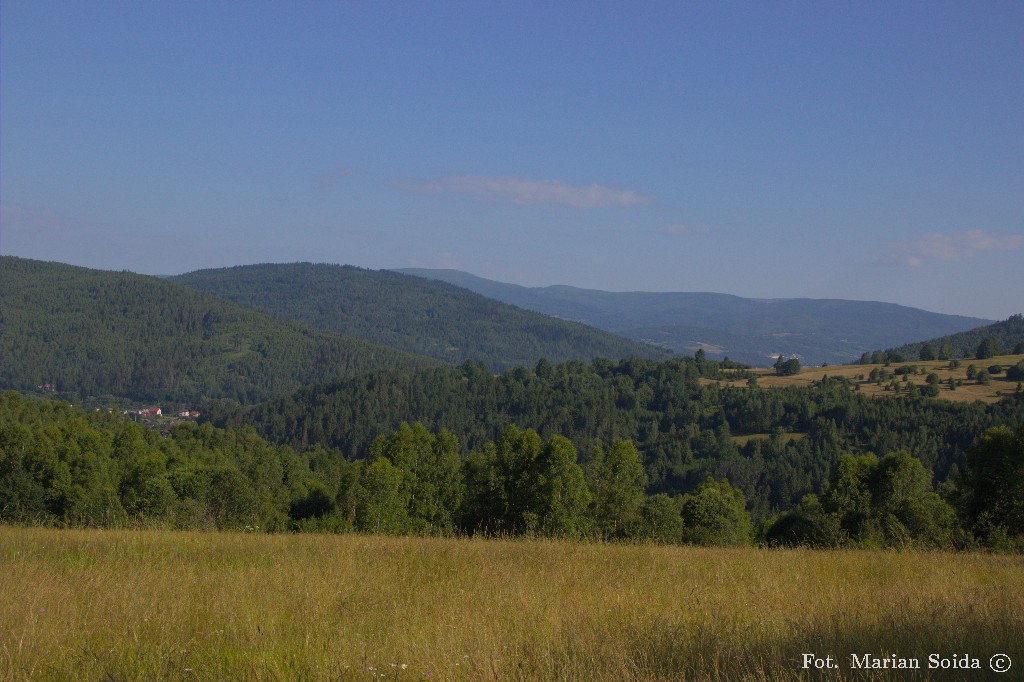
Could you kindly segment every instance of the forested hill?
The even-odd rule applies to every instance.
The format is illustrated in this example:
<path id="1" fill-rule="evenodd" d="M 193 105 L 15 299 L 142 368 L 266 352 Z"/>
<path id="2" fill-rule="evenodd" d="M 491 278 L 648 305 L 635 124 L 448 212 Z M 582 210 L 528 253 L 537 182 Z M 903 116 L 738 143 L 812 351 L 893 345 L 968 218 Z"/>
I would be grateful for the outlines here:
<path id="1" fill-rule="evenodd" d="M 713 358 L 727 356 L 733 360 L 759 366 L 771 366 L 774 353 L 797 357 L 806 365 L 850 363 L 858 359 L 864 352 L 967 330 L 992 322 L 984 319 L 940 314 L 889 303 L 822 299 L 752 299 L 717 293 L 610 292 L 565 286 L 525 287 L 488 280 L 455 270 L 403 269 L 398 272 L 445 281 L 520 307 L 588 324 L 630 338 L 655 343 L 687 356 L 702 348 Z"/>
<path id="2" fill-rule="evenodd" d="M 459 440 L 448 431 L 403 424 L 375 441 L 367 459 L 349 460 L 333 449 L 274 446 L 247 428 L 223 430 L 183 421 L 160 433 L 106 411 L 87 411 L 64 402 L 32 399 L 13 391 L 0 391 L 0 522 L 70 526 L 187 528 L 429 535 L 484 534 L 642 540 L 709 545 L 747 545 L 753 539 L 773 545 L 965 549 L 981 544 L 1002 550 L 1024 550 L 1024 465 L 1018 455 L 1024 443 L 1024 430 L 990 429 L 968 449 L 963 473 L 934 493 L 925 463 L 902 451 L 879 457 L 841 455 L 819 496 L 809 495 L 756 531 L 746 505 L 751 504 L 755 521 L 764 511 L 764 493 L 752 499 L 727 481 L 704 480 L 687 496 L 645 495 L 646 479 L 638 451 L 628 439 L 588 450 L 581 468 L 575 446 L 557 433 L 542 439 L 535 431 L 511 426 L 462 460 Z M 798 482 L 803 471 L 769 466 L 770 453 L 778 453 L 781 437 L 758 449 L 748 467 L 728 470 L 730 480 L 751 479 L 751 471 Z M 817 475 L 828 462 L 818 461 L 812 471 Z"/>
<path id="3" fill-rule="evenodd" d="M 996 344 L 987 355 L 998 355 L 1003 353 L 1024 354 L 1024 316 L 1016 314 L 1003 321 L 962 332 L 924 341 L 904 345 L 882 351 L 883 356 L 896 357 L 909 361 L 935 359 L 972 358 L 977 357 L 979 348 L 984 341 L 994 339 Z"/>
<path id="4" fill-rule="evenodd" d="M 642 456 L 650 493 L 679 493 L 693 490 L 709 476 L 726 479 L 744 491 L 755 518 L 762 519 L 796 504 L 805 493 L 820 493 L 840 455 L 907 451 L 933 473 L 935 483 L 946 480 L 957 467 L 963 468 L 965 450 L 990 426 L 1024 426 L 1024 394 L 1015 394 L 994 405 L 952 402 L 928 398 L 870 398 L 842 378 L 825 379 L 813 388 L 730 388 L 707 382 L 709 378 L 743 375 L 744 370 L 726 370 L 704 359 L 680 358 L 662 362 L 641 360 L 541 363 L 532 371 L 519 367 L 496 376 L 475 363 L 416 371 L 390 370 L 353 377 L 333 384 L 308 387 L 292 395 L 230 415 L 213 415 L 217 425 L 251 423 L 269 440 L 302 449 L 314 445 L 339 448 L 351 458 L 367 456 L 376 437 L 388 435 L 403 422 L 421 421 L 429 430 L 447 429 L 469 452 L 486 446 L 512 425 L 535 429 L 544 439 L 558 434 L 569 439 L 583 457 L 620 439 L 632 439 Z"/>
<path id="5" fill-rule="evenodd" d="M 447 283 L 399 274 L 391 271 L 375 271 L 350 266 L 298 263 L 253 265 L 199 271 L 177 276 L 172 280 L 241 304 L 261 309 L 276 316 L 302 322 L 318 328 L 357 336 L 455 364 L 471 359 L 498 371 L 520 365 L 532 367 L 543 357 L 553 362 L 574 359 L 641 357 L 656 359 L 671 357 L 671 352 L 577 323 L 561 320 L 496 301 Z"/>
<path id="6" fill-rule="evenodd" d="M 269 315 L 166 280 L 124 272 L 111 272 L 4 256 L 0 258 L 0 388 L 30 390 L 49 384 L 60 394 L 83 397 L 109 394 L 138 400 L 196 404 L 212 398 L 252 403 L 287 393 L 313 382 L 327 381 L 363 371 L 398 366 L 425 367 L 436 362 L 364 340 L 321 331 Z"/>

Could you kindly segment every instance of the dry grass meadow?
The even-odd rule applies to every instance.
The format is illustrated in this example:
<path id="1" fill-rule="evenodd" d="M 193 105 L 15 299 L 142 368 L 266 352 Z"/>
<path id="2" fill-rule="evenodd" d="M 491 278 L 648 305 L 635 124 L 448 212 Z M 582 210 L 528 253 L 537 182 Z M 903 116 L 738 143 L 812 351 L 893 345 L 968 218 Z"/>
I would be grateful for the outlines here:
<path id="1" fill-rule="evenodd" d="M 940 379 L 939 399 L 969 402 L 979 400 L 988 403 L 996 403 L 1004 396 L 1015 393 L 1017 382 L 1006 380 L 1005 369 L 1024 359 L 1024 355 L 1005 355 L 982 360 L 963 359 L 959 368 L 949 370 L 949 361 L 922 361 L 893 363 L 889 366 L 877 365 L 838 365 L 822 367 L 804 367 L 799 374 L 786 377 L 776 376 L 773 369 L 754 370 L 760 387 L 799 386 L 809 386 L 825 377 L 843 377 L 856 384 L 865 395 L 878 396 L 894 396 L 893 392 L 886 389 L 887 380 L 880 385 L 868 380 L 871 370 L 875 368 L 885 369 L 890 372 L 904 365 L 914 365 L 919 369 L 919 373 L 907 376 L 908 381 L 924 387 L 928 373 L 935 373 Z M 991 376 L 991 384 L 983 385 L 967 378 L 967 367 L 973 364 L 979 371 L 993 365 L 1001 365 L 1004 369 L 1004 374 Z M 717 382 L 725 386 L 746 387 L 746 379 L 731 382 L 727 381 Z M 947 383 L 950 377 L 963 382 L 955 391 L 948 388 Z M 700 380 L 704 383 L 713 383 L 712 380 Z M 903 376 L 897 378 L 903 385 Z"/>
<path id="2" fill-rule="evenodd" d="M 588 544 L 567 542 L 39 529 L 0 527 L 0 680 L 633 680 L 944 679 L 1018 679 L 1024 664 L 1024 557 L 981 554 L 740 549 Z M 849 653 L 919 657 L 925 669 L 906 676 L 849 670 Z M 983 671 L 928 671 L 928 654 L 976 656 Z M 799 667 L 803 652 L 834 656 L 841 668 L 825 674 Z M 992 677 L 987 664 L 996 652 L 1011 656 L 1016 667 L 1009 676 Z"/>

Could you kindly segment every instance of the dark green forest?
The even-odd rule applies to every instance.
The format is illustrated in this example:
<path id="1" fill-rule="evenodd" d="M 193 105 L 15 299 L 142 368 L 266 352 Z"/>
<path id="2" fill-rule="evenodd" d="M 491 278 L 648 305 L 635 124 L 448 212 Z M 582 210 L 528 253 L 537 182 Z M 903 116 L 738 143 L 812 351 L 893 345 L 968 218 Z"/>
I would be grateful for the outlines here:
<path id="1" fill-rule="evenodd" d="M 747 366 L 697 353 L 692 358 L 538 361 L 497 372 L 480 359 L 457 366 L 293 322 L 158 278 L 6 257 L 0 259 L 0 388 L 14 388 L 0 397 L 0 521 L 62 525 L 156 525 L 169 527 L 437 534 L 535 535 L 728 545 L 746 543 L 832 545 L 1024 548 L 1024 393 L 1018 391 L 993 404 L 944 401 L 921 392 L 870 398 L 844 378 L 826 376 L 810 387 L 761 388 Z M 129 421 L 119 410 L 84 411 L 63 402 L 26 397 L 27 392 L 111 407 L 138 400 L 202 407 L 204 423 L 162 421 L 159 431 Z M 409 324 L 409 338 L 425 339 L 431 318 L 445 334 L 482 335 L 484 348 L 501 329 L 499 316 L 476 328 L 460 317 L 445 327 L 446 304 L 425 305 L 424 318 Z M 972 358 L 999 353 L 1022 322 L 1017 315 L 1006 322 L 1007 342 L 990 328 L 962 341 Z M 526 322 L 508 330 L 506 344 L 528 346 L 538 337 L 562 348 L 565 329 Z M 305 265 L 282 269 L 283 287 L 300 287 Z M 313 298 L 291 299 L 303 314 L 331 317 L 333 308 L 312 312 Z M 403 328 L 407 319 L 391 308 L 377 326 Z M 799 363 L 779 361 L 777 372 L 798 371 Z"/>
<path id="2" fill-rule="evenodd" d="M 863 354 L 858 364 L 875 364 L 888 361 L 893 362 L 958 359 L 973 358 L 985 359 L 1000 354 L 1017 354 L 1024 353 L 1024 316 L 1016 314 L 1003 321 L 959 333 L 870 353 Z"/>
<path id="3" fill-rule="evenodd" d="M 388 436 L 375 439 L 365 459 L 349 460 L 336 451 L 315 446 L 301 451 L 267 442 L 250 427 L 226 430 L 184 421 L 162 433 L 107 411 L 86 412 L 65 402 L 31 398 L 10 390 L 0 394 L 0 521 L 68 526 L 142 526 L 279 531 L 298 530 L 445 535 L 482 532 L 506 535 L 535 534 L 563 537 L 655 537 L 679 543 L 686 528 L 682 513 L 687 498 L 645 497 L 643 473 L 636 450 L 629 441 L 617 441 L 606 452 L 593 452 L 585 472 L 574 447 L 562 436 L 542 440 L 534 430 L 511 427 L 464 459 L 459 441 L 447 431 L 430 432 L 422 424 L 402 424 Z M 705 488 L 725 497 L 732 542 L 750 542 L 751 530 L 742 495 L 724 483 L 709 482 Z"/>
<path id="4" fill-rule="evenodd" d="M 521 365 L 532 366 L 543 357 L 553 362 L 575 359 L 638 357 L 668 359 L 672 352 L 580 324 L 543 315 L 497 301 L 447 283 L 385 271 L 376 271 L 350 266 L 296 263 L 255 265 L 198 271 L 171 278 L 175 281 L 243 305 L 261 309 L 283 319 L 293 320 L 321 329 L 351 335 L 454 364 L 469 360 L 483 362 L 490 370 L 499 371 Z"/>
<path id="5" fill-rule="evenodd" d="M 250 424 L 269 440 L 302 449 L 314 445 L 340 449 L 349 458 L 366 458 L 375 439 L 405 422 L 421 421 L 430 430 L 447 430 L 463 444 L 463 455 L 497 439 L 511 425 L 534 428 L 541 437 L 565 436 L 585 460 L 593 450 L 625 438 L 634 443 L 640 453 L 648 493 L 676 495 L 692 491 L 708 478 L 728 480 L 743 492 L 756 523 L 797 504 L 805 494 L 821 494 L 841 456 L 884 455 L 904 449 L 924 465 L 936 485 L 952 479 L 964 466 L 966 449 L 987 429 L 997 426 L 1020 427 L 1024 422 L 1024 396 L 1017 393 L 996 404 L 958 403 L 924 397 L 882 398 L 865 396 L 843 378 L 827 378 L 812 388 L 734 388 L 721 386 L 708 378 L 744 375 L 744 369 L 723 369 L 720 363 L 703 359 L 682 358 L 663 362 L 641 360 L 539 363 L 534 370 L 518 368 L 495 376 L 479 364 L 411 371 L 382 371 L 301 390 L 293 395 L 239 411 L 225 411 L 212 416 L 221 425 Z"/>
<path id="6" fill-rule="evenodd" d="M 404 423 L 373 441 L 365 458 L 355 461 L 317 445 L 301 451 L 267 442 L 250 427 L 228 430 L 186 422 L 160 433 L 105 411 L 87 412 L 63 402 L 34 399 L 9 390 L 0 394 L 0 521 L 65 526 L 147 527 L 438 535 L 469 534 L 636 540 L 707 545 L 792 544 L 822 546 L 974 548 L 980 545 L 1020 550 L 1024 532 L 1024 429 L 990 428 L 966 449 L 963 472 L 936 491 L 924 464 L 907 452 L 839 456 L 820 494 L 805 494 L 796 505 L 755 526 L 742 489 L 726 480 L 708 477 L 685 495 L 649 494 L 640 454 L 630 440 L 618 439 L 605 448 L 594 445 L 584 459 L 569 439 L 512 426 L 464 456 L 459 440 L 452 433 Z"/>
<path id="7" fill-rule="evenodd" d="M 197 406 L 207 399 L 216 398 L 247 404 L 285 394 L 308 384 L 389 366 L 428 366 L 436 361 L 363 340 L 326 332 L 274 317 L 165 280 L 125 272 L 117 273 L 5 256 L 0 258 L 0 387 L 30 390 L 51 383 L 60 394 L 77 398 L 108 395 L 143 401 L 160 401 Z"/>

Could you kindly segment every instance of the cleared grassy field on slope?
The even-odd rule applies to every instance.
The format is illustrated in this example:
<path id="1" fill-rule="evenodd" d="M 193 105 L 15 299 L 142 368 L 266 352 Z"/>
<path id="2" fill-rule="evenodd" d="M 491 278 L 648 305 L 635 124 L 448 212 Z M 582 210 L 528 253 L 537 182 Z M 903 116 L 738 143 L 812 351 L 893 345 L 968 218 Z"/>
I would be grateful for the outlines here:
<path id="1" fill-rule="evenodd" d="M 73 531 L 0 527 L 0 679 L 434 680 L 987 679 L 992 655 L 1009 654 L 1016 669 L 1024 666 L 1024 557 L 971 554 L 735 549 L 345 536 L 214 534 L 151 531 Z M 850 670 L 850 653 L 918 658 L 924 668 L 912 676 Z M 929 654 L 971 656 L 979 659 L 982 671 L 928 671 Z M 804 652 L 832 658 L 839 668 L 824 675 L 800 668 Z"/>
<path id="2" fill-rule="evenodd" d="M 776 376 L 773 369 L 752 370 L 758 377 L 758 386 L 763 387 L 788 386 L 808 386 L 824 377 L 843 377 L 860 386 L 860 390 L 867 395 L 892 396 L 893 392 L 887 388 L 889 380 L 878 383 L 869 380 L 870 372 L 876 368 L 892 372 L 900 367 L 913 365 L 918 369 L 918 373 L 907 375 L 908 382 L 924 387 L 928 373 L 934 373 L 938 376 L 940 383 L 939 399 L 969 402 L 979 400 L 989 403 L 998 402 L 1002 397 L 1014 393 L 1018 382 L 1007 380 L 1005 370 L 1024 359 L 1024 355 L 1004 355 L 983 360 L 961 359 L 959 368 L 949 369 L 949 360 L 894 363 L 888 366 L 878 365 L 839 365 L 823 367 L 804 367 L 798 375 L 782 377 Z M 1000 365 L 1004 373 L 992 375 L 990 384 L 984 385 L 967 378 L 967 368 L 973 364 L 977 370 L 985 370 L 993 365 Z M 950 378 L 963 382 L 954 390 L 950 390 L 948 383 Z M 721 384 L 746 387 L 746 379 Z M 902 389 L 900 395 L 906 395 L 903 376 L 897 376 Z M 713 383 L 709 379 L 701 383 Z"/>

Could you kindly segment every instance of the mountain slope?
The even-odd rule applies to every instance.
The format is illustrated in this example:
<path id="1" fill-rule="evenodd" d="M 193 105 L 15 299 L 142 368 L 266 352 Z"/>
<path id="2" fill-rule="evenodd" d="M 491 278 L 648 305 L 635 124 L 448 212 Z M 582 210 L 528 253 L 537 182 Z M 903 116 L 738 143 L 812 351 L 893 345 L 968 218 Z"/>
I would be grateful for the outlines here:
<path id="1" fill-rule="evenodd" d="M 385 271 L 374 271 L 350 266 L 298 263 L 290 264 L 266 264 L 197 271 L 171 278 L 177 282 L 247 306 L 255 307 L 282 318 L 298 321 L 322 329 L 349 334 L 456 364 L 468 359 L 482 361 L 495 371 L 522 365 L 533 367 L 542 356 L 552 362 L 600 357 L 617 358 L 635 356 L 656 359 L 670 357 L 667 351 L 579 324 L 557 319 L 502 303 L 446 283 Z"/>
<path id="2" fill-rule="evenodd" d="M 751 299 L 716 293 L 609 292 L 562 286 L 532 288 L 496 282 L 454 270 L 402 269 L 407 274 L 445 281 L 512 304 L 563 318 L 576 320 L 634 339 L 655 343 L 681 353 L 691 353 L 702 347 L 710 356 L 728 355 L 731 359 L 762 366 L 770 364 L 772 354 L 796 355 L 807 364 L 842 363 L 856 360 L 865 351 L 970 329 L 990 321 L 977 318 L 945 315 L 888 303 L 826 299 Z"/>
<path id="3" fill-rule="evenodd" d="M 111 272 L 11 257 L 0 257 L 0 387 L 25 390 L 52 383 L 59 391 L 80 396 L 111 394 L 138 400 L 194 403 L 207 398 L 226 398 L 249 404 L 289 392 L 313 382 L 324 381 L 368 370 L 402 366 L 425 367 L 435 362 L 363 340 L 325 332 L 282 320 L 166 280 L 124 272 Z"/>
<path id="4" fill-rule="evenodd" d="M 922 347 L 926 344 L 931 346 L 934 353 L 953 358 L 965 358 L 974 357 L 982 341 L 989 337 L 994 337 L 999 340 L 1003 353 L 1020 353 L 1018 349 L 1024 342 L 1024 316 L 1017 314 L 1005 320 L 966 331 L 937 338 L 888 349 L 886 353 L 892 353 L 908 360 L 919 360 Z"/>

